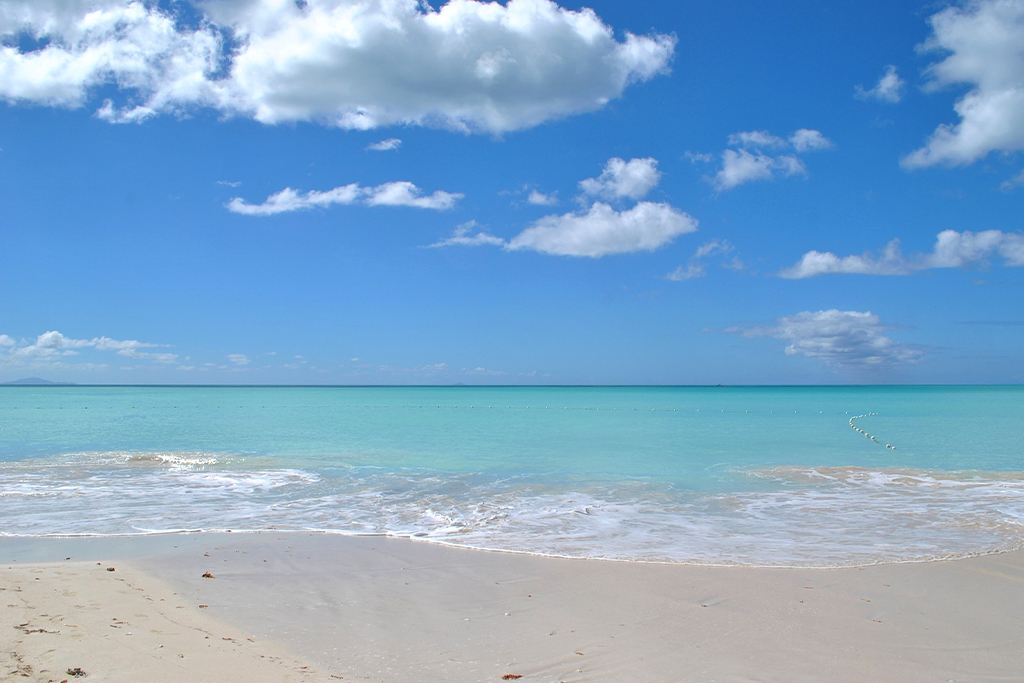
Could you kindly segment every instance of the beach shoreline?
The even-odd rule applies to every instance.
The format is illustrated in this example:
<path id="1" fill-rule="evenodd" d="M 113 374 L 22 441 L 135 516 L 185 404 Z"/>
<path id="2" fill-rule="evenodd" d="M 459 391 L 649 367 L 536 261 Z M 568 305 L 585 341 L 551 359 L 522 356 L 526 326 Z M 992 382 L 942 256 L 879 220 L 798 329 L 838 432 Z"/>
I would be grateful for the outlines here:
<path id="1" fill-rule="evenodd" d="M 48 681 L 52 672 L 87 665 L 58 662 L 52 652 L 88 653 L 97 680 L 139 680 L 139 667 L 153 666 L 160 680 L 190 680 L 182 662 L 200 662 L 209 670 L 240 674 L 247 680 L 321 680 L 412 681 L 488 681 L 514 674 L 525 681 L 812 680 L 990 681 L 1011 679 L 1024 669 L 1024 551 L 955 560 L 836 568 L 762 568 L 606 562 L 476 550 L 396 538 L 264 532 L 256 534 L 214 533 L 112 538 L 0 539 L 0 573 L 6 590 L 18 585 L 29 602 L 5 601 L 5 667 L 16 673 L 15 650 L 35 673 L 18 679 Z M 130 650 L 124 628 L 71 629 L 57 625 L 99 618 L 152 623 L 168 618 L 157 609 L 175 601 L 172 616 L 224 638 L 218 651 L 196 630 L 134 627 Z M 118 665 L 128 652 L 135 659 L 130 670 Z M 141 647 L 143 630 L 153 642 L 150 650 Z M 164 654 L 177 647 L 172 667 Z M 87 603 L 67 596 L 92 595 Z"/>

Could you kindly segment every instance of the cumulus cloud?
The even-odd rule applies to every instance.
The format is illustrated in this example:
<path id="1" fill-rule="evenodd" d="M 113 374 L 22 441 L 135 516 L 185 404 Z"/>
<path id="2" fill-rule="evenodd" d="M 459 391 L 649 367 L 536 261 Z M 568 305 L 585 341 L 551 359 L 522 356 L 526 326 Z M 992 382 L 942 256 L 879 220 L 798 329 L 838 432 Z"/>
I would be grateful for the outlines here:
<path id="1" fill-rule="evenodd" d="M 370 151 L 388 151 L 397 150 L 401 145 L 402 141 L 398 138 L 389 138 L 369 145 L 365 148 Z"/>
<path id="2" fill-rule="evenodd" d="M 819 131 L 811 129 L 798 129 L 788 139 L 773 135 L 766 131 L 751 131 L 736 133 L 729 136 L 728 141 L 735 149 L 725 149 L 721 155 L 721 166 L 714 176 L 707 178 L 719 192 L 725 191 L 746 183 L 761 180 L 768 180 L 777 176 L 807 175 L 807 170 L 803 161 L 793 154 L 779 154 L 775 151 L 791 150 L 797 154 L 830 148 L 834 144 Z M 712 156 L 688 153 L 688 158 L 695 162 L 711 161 Z"/>
<path id="3" fill-rule="evenodd" d="M 399 181 L 372 187 L 362 188 L 356 183 L 340 186 L 328 191 L 310 191 L 303 194 L 289 187 L 271 195 L 262 204 L 251 204 L 238 197 L 231 199 L 226 205 L 229 211 L 245 215 L 263 216 L 316 208 L 325 208 L 336 204 L 345 205 L 361 202 L 370 206 L 402 206 L 438 210 L 450 210 L 463 195 L 441 191 L 428 195 L 411 182 Z"/>
<path id="4" fill-rule="evenodd" d="M 695 231 L 698 222 L 687 214 L 666 203 L 641 202 L 627 210 L 619 211 L 602 202 L 595 202 L 587 211 L 547 216 L 540 219 L 507 243 L 506 248 L 510 250 L 528 249 L 547 254 L 596 258 L 608 255 L 641 251 L 653 251 L 669 243 L 679 235 Z"/>
<path id="5" fill-rule="evenodd" d="M 628 161 L 616 157 L 608 160 L 602 174 L 596 178 L 590 178 L 580 181 L 579 185 L 585 194 L 613 200 L 623 198 L 638 200 L 643 197 L 660 182 L 661 174 L 657 169 L 658 161 L 652 158 L 632 159 Z"/>
<path id="6" fill-rule="evenodd" d="M 148 3 L 111 0 L 9 0 L 0 10 L 0 33 L 6 38 L 0 52 L 0 96 L 8 101 L 67 107 L 80 107 L 85 103 L 91 91 L 109 83 L 115 83 L 125 90 L 141 94 L 146 104 L 128 106 L 117 112 L 111 103 L 101 108 L 100 116 L 112 121 L 139 121 L 159 111 L 175 111 L 180 105 L 212 97 L 209 77 L 217 71 L 222 48 L 219 34 L 207 25 L 192 29 L 177 26 L 175 17 Z M 23 50 L 14 46 L 19 36 L 27 36 L 42 44 L 38 49 Z"/>
<path id="7" fill-rule="evenodd" d="M 797 264 L 780 272 L 780 278 L 800 279 L 829 274 L 906 275 L 921 270 L 937 268 L 986 268 L 989 264 L 989 259 L 1000 255 L 1005 266 L 1024 266 L 1024 235 L 1017 233 L 1007 233 L 997 230 L 990 230 L 978 232 L 946 230 L 939 233 L 932 251 L 913 255 L 909 258 L 903 257 L 898 240 L 892 240 L 877 256 L 870 253 L 840 257 L 831 252 L 821 252 L 814 250 L 806 253 Z"/>
<path id="8" fill-rule="evenodd" d="M 714 239 L 700 246 L 686 264 L 680 266 L 666 276 L 666 279 L 673 281 L 682 281 L 706 276 L 706 265 L 705 260 L 713 256 L 725 257 L 734 251 L 734 246 L 726 240 Z M 734 270 L 742 270 L 745 266 L 738 258 L 735 257 L 721 264 L 725 267 Z"/>
<path id="9" fill-rule="evenodd" d="M 500 246 L 509 251 L 530 250 L 552 255 L 599 258 L 608 255 L 655 250 L 668 244 L 679 235 L 695 231 L 698 222 L 689 215 L 667 203 L 639 202 L 627 209 L 619 209 L 600 201 L 593 201 L 579 211 L 545 216 L 537 220 L 517 235 L 507 241 L 485 232 L 470 233 L 477 223 L 471 222 L 458 227 L 451 237 L 429 246 L 436 247 L 457 245 L 468 246 L 491 245 Z M 634 159 L 629 162 L 612 157 L 600 177 L 584 180 L 580 184 L 586 194 L 608 196 L 623 200 L 641 197 L 657 184 L 660 177 L 655 159 Z"/>
<path id="10" fill-rule="evenodd" d="M 234 354 L 230 354 L 226 357 L 230 362 L 237 366 L 242 366 L 247 365 L 251 362 L 247 355 L 243 354 L 236 353 Z"/>
<path id="11" fill-rule="evenodd" d="M 486 245 L 495 246 L 505 246 L 505 240 L 494 235 L 479 230 L 476 234 L 471 234 L 474 229 L 481 227 L 475 220 L 471 220 L 456 227 L 451 236 L 432 244 L 428 245 L 428 248 L 434 248 L 452 246 L 482 246 Z"/>
<path id="12" fill-rule="evenodd" d="M 797 355 L 820 360 L 835 368 L 882 368 L 917 362 L 923 356 L 920 351 L 896 342 L 884 333 L 893 328 L 883 325 L 879 317 L 869 312 L 831 310 L 813 312 L 808 311 L 776 319 L 776 325 L 744 328 L 734 327 L 725 331 L 748 337 L 768 337 L 790 341 L 784 352 L 788 355 Z"/>
<path id="13" fill-rule="evenodd" d="M 676 44 L 675 36 L 623 34 L 622 39 L 590 9 L 568 10 L 549 0 L 510 0 L 506 3 L 453 0 L 436 10 L 420 0 L 211 0 L 164 4 L 127 0 L 7 0 L 0 9 L 0 31 L 6 42 L 0 53 L 0 96 L 8 101 L 69 107 L 82 107 L 99 88 L 115 85 L 123 102 L 106 101 L 96 114 L 110 122 L 137 122 L 155 115 L 205 107 L 267 123 L 315 121 L 344 128 L 363 130 L 393 124 L 431 125 L 466 131 L 501 133 L 600 108 L 621 95 L 627 86 L 667 72 Z M 28 49 L 17 47 L 19 37 L 28 35 L 40 46 Z"/>
<path id="14" fill-rule="evenodd" d="M 827 274 L 861 274 L 884 275 L 907 275 L 912 271 L 901 253 L 899 240 L 892 240 L 877 257 L 870 253 L 840 257 L 831 252 L 821 252 L 814 250 L 805 253 L 797 264 L 780 272 L 780 277 L 791 279 L 802 279 Z"/>
<path id="15" fill-rule="evenodd" d="M 365 203 L 370 206 L 404 206 L 436 210 L 448 210 L 454 207 L 455 203 L 465 195 L 459 193 L 451 193 L 443 191 L 436 191 L 429 195 L 424 195 L 420 189 L 411 182 L 399 181 L 384 184 L 364 190 Z"/>
<path id="16" fill-rule="evenodd" d="M 77 339 L 68 337 L 55 330 L 38 335 L 33 341 L 19 341 L 7 335 L 0 335 L 0 347 L 6 348 L 6 352 L 0 352 L 0 365 L 11 367 L 40 367 L 48 365 L 63 365 L 62 359 L 80 354 L 82 350 L 90 349 L 103 352 L 112 351 L 121 356 L 134 359 L 144 359 L 159 363 L 173 363 L 178 359 L 177 354 L 144 350 L 158 347 L 161 345 L 133 340 L 118 340 L 104 336 L 87 339 Z"/>
<path id="17" fill-rule="evenodd" d="M 902 158 L 904 168 L 913 169 L 941 164 L 950 166 L 970 164 L 995 151 L 1011 152 L 1024 149 L 1024 0 L 972 0 L 943 10 L 930 17 L 932 33 L 920 48 L 923 52 L 937 52 L 946 54 L 944 59 L 928 67 L 926 74 L 930 77 L 929 88 L 933 90 L 966 83 L 971 89 L 954 103 L 954 109 L 960 120 L 955 124 L 940 124 L 923 147 Z"/>
<path id="18" fill-rule="evenodd" d="M 1005 266 L 1024 266 L 1024 234 L 1003 232 L 998 230 L 990 230 L 978 232 L 946 230 L 939 233 L 933 251 L 923 257 L 920 267 L 933 268 L 965 268 L 986 266 L 988 259 L 995 255 L 1002 256 Z"/>
<path id="19" fill-rule="evenodd" d="M 774 157 L 763 154 L 753 154 L 746 149 L 732 150 L 724 150 L 722 157 L 722 166 L 712 180 L 716 189 L 723 191 L 751 181 L 771 179 L 777 173 L 786 176 L 799 174 L 806 175 L 806 167 L 797 157 L 789 155 Z"/>
<path id="20" fill-rule="evenodd" d="M 875 100 L 888 103 L 898 103 L 902 97 L 902 91 L 906 82 L 899 76 L 896 66 L 888 65 L 876 85 L 870 89 L 866 89 L 859 85 L 855 87 L 855 97 L 864 100 Z"/>

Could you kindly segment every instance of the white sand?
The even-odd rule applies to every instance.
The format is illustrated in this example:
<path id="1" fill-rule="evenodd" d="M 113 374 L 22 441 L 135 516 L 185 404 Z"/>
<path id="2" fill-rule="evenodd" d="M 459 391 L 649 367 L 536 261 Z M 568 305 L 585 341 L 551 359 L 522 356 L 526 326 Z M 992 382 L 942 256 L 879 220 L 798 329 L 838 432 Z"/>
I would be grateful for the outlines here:
<path id="1" fill-rule="evenodd" d="M 15 606 L 4 608 L 3 657 L 16 650 L 22 662 L 2 660 L 5 668 L 28 664 L 37 672 L 81 666 L 96 680 L 337 680 L 468 683 L 499 680 L 506 674 L 522 675 L 522 681 L 858 681 L 1024 681 L 1024 553 L 1014 553 L 955 561 L 838 569 L 773 569 L 673 566 L 558 559 L 467 550 L 397 539 L 266 533 L 176 537 L 145 548 L 147 556 L 116 560 L 117 572 L 107 573 L 93 563 L 21 566 L 2 571 L 0 587 L 21 586 Z M 18 549 L 20 559 L 56 559 L 56 553 L 83 553 L 82 543 L 38 540 Z M 107 548 L 102 541 L 84 549 L 85 555 L 133 554 L 131 540 Z M 108 624 L 114 616 L 131 623 L 132 637 Z M 135 677 L 122 676 L 121 658 L 131 658 Z M 206 676 L 185 670 L 193 657 Z M 62 633 L 30 632 L 41 627 Z"/>
<path id="2" fill-rule="evenodd" d="M 103 565 L 93 562 L 67 562 L 61 564 L 7 565 L 0 573 L 0 680 L 53 682 L 75 680 L 140 682 L 175 681 L 289 682 L 335 680 L 323 672 L 293 658 L 276 645 L 261 642 L 240 629 L 229 627 L 205 615 L 197 604 L 183 602 L 168 585 L 121 564 Z"/>

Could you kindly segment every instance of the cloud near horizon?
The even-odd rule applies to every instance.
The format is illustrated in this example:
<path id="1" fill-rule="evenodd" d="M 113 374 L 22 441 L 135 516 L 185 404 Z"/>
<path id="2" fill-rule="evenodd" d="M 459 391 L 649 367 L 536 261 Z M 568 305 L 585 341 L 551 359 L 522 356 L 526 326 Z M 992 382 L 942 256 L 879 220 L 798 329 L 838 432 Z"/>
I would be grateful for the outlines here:
<path id="1" fill-rule="evenodd" d="M 734 327 L 724 330 L 747 338 L 768 337 L 791 342 L 785 349 L 786 354 L 816 359 L 835 369 L 860 369 L 887 368 L 919 361 L 923 355 L 921 351 L 896 342 L 884 333 L 893 328 L 883 325 L 879 317 L 871 312 L 845 311 L 832 309 L 817 312 L 805 311 L 795 315 L 777 318 L 775 326 Z"/>
<path id="2" fill-rule="evenodd" d="M 205 0 L 162 5 L 129 0 L 7 0 L 0 9 L 0 98 L 12 102 L 71 108 L 84 107 L 99 90 L 116 86 L 119 103 L 107 99 L 96 113 L 99 118 L 116 123 L 140 122 L 157 115 L 209 108 L 228 116 L 249 117 L 265 124 L 308 121 L 359 131 L 396 124 L 433 126 L 466 132 L 503 133 L 602 108 L 631 85 L 667 72 L 676 46 L 675 36 L 655 33 L 645 36 L 624 32 L 621 42 L 592 9 L 569 10 L 550 0 L 510 0 L 506 3 L 453 0 L 437 9 L 417 0 Z M 20 37 L 30 37 L 37 46 L 24 49 L 17 44 Z"/>
<path id="3" fill-rule="evenodd" d="M 870 253 L 840 257 L 831 252 L 808 251 L 795 265 L 780 272 L 779 277 L 790 279 L 802 279 L 830 274 L 908 275 L 918 271 L 937 268 L 983 268 L 988 266 L 990 258 L 997 255 L 1003 258 L 1005 266 L 1013 267 L 1024 266 L 1024 234 L 1003 232 L 998 230 L 990 230 L 979 232 L 947 230 L 938 233 L 932 252 L 912 255 L 909 259 L 903 256 L 899 241 L 894 239 L 877 256 Z"/>
<path id="4" fill-rule="evenodd" d="M 34 341 L 23 340 L 19 341 L 5 334 L 0 335 L 0 368 L 23 368 L 61 367 L 67 365 L 65 361 L 89 349 L 105 352 L 113 351 L 120 356 L 137 360 L 148 360 L 156 363 L 167 364 L 177 362 L 178 354 L 148 351 L 143 349 L 157 348 L 163 345 L 132 340 L 117 340 L 104 336 L 87 339 L 76 339 L 67 337 L 58 331 L 52 330 L 38 335 Z"/>

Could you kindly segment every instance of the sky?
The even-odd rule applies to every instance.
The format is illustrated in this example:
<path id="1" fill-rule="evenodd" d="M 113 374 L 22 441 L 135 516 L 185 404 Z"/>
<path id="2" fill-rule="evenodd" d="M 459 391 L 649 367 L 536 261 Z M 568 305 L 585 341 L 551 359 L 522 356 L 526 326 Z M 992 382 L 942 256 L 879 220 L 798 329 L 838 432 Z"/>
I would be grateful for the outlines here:
<path id="1" fill-rule="evenodd" d="M 348 0 L 0 0 L 0 382 L 27 377 L 103 384 L 706 384 L 1021 383 L 1024 370 L 1024 0 L 806 2 L 620 2 Z"/>

